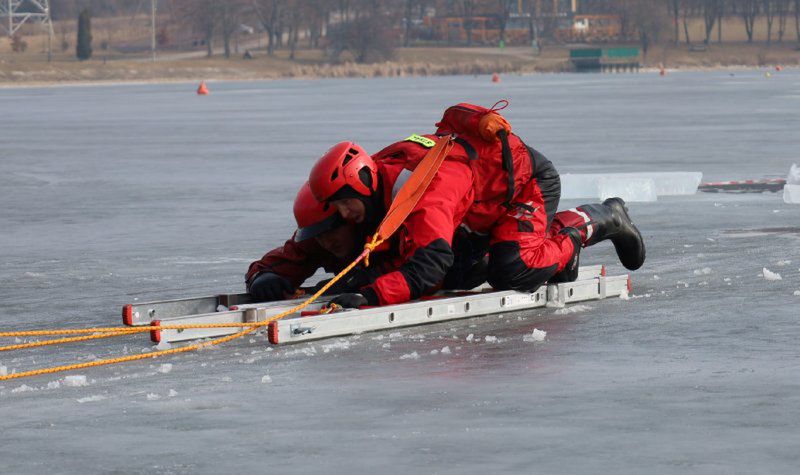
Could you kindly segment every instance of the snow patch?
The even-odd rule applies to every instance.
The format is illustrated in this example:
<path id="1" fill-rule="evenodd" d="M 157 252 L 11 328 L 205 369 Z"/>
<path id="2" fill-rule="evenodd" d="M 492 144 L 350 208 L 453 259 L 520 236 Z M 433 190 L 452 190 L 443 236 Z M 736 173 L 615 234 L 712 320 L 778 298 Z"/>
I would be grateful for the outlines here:
<path id="1" fill-rule="evenodd" d="M 711 270 L 709 267 L 705 267 L 701 269 L 696 269 L 693 271 L 694 275 L 706 275 L 711 274 Z"/>
<path id="2" fill-rule="evenodd" d="M 441 354 L 451 354 L 451 350 L 450 350 L 449 346 L 445 346 L 440 350 Z M 799 290 L 798 292 L 800 292 Z"/>
<path id="3" fill-rule="evenodd" d="M 164 363 L 166 364 L 161 364 L 157 370 L 158 372 L 163 374 L 167 374 L 171 372 L 173 368 L 173 364 L 169 363 Z"/>
<path id="4" fill-rule="evenodd" d="M 179 394 L 178 393 L 176 390 L 172 389 L 170 389 L 168 393 L 168 397 L 173 398 L 171 397 L 175 397 Z"/>
<path id="5" fill-rule="evenodd" d="M 773 281 L 782 280 L 782 278 L 780 274 L 776 272 L 772 272 L 765 267 L 762 270 L 762 274 L 765 280 L 769 281 Z"/>
<path id="6" fill-rule="evenodd" d="M 107 399 L 107 397 L 103 395 L 91 395 L 93 396 L 89 396 L 76 399 L 77 402 L 80 403 L 95 402 Z"/>
<path id="7" fill-rule="evenodd" d="M 0 376 L 7 376 L 8 374 L 8 369 L 6 366 L 2 365 L 0 365 Z"/>
<path id="8" fill-rule="evenodd" d="M 776 265 L 780 267 L 790 265 L 792 261 L 790 260 L 780 260 L 776 262 Z"/>
<path id="9" fill-rule="evenodd" d="M 31 387 L 24 384 L 22 384 L 22 385 L 11 390 L 11 393 L 19 393 L 32 391 L 36 391 L 36 388 Z"/>
<path id="10" fill-rule="evenodd" d="M 548 332 L 534 328 L 533 332 L 528 335 L 524 335 L 523 341 L 528 342 L 540 342 L 544 340 Z"/>
<path id="11" fill-rule="evenodd" d="M 162 341 L 155 345 L 155 349 L 159 351 L 168 350 L 172 348 L 172 346 L 169 342 L 165 341 Z"/>
<path id="12" fill-rule="evenodd" d="M 488 335 L 485 338 L 484 336 L 484 341 L 488 343 L 495 343 L 499 341 L 497 337 L 496 336 Z"/>
<path id="13" fill-rule="evenodd" d="M 420 358 L 419 354 L 415 351 L 414 352 L 402 355 L 400 358 L 401 360 L 410 359 L 418 359 Z"/>
<path id="14" fill-rule="evenodd" d="M 161 396 L 155 393 L 149 393 L 146 395 L 146 399 L 149 401 L 159 400 L 161 397 Z"/>
<path id="15" fill-rule="evenodd" d="M 440 352 L 439 351 L 438 349 L 433 349 L 435 350 L 431 350 L 430 353 L 432 355 L 436 355 Z"/>
<path id="16" fill-rule="evenodd" d="M 473 341 L 474 337 L 474 334 L 471 333 L 464 339 L 469 342 Z"/>
<path id="17" fill-rule="evenodd" d="M 383 343 L 381 346 L 382 348 L 387 349 L 391 348 L 391 344 L 389 343 Z"/>
<path id="18" fill-rule="evenodd" d="M 322 345 L 323 353 L 328 353 L 332 350 L 340 349 L 343 350 L 348 350 L 351 345 L 349 341 L 345 340 L 340 340 L 332 344 Z"/>
<path id="19" fill-rule="evenodd" d="M 272 382 L 272 378 L 268 375 L 264 375 L 263 377 L 262 375 L 261 382 L 263 384 L 267 384 Z"/>
<path id="20" fill-rule="evenodd" d="M 800 296 L 800 290 L 797 290 L 793 292 L 793 295 L 796 296 Z"/>
<path id="21" fill-rule="evenodd" d="M 569 307 L 565 307 L 554 311 L 554 314 L 563 315 L 574 313 L 583 312 L 587 311 L 592 309 L 592 307 L 587 305 L 577 304 L 579 305 L 574 305 Z"/>
<path id="22" fill-rule="evenodd" d="M 56 381 L 52 381 L 47 383 L 47 389 L 58 389 L 60 386 L 61 385 L 59 381 L 57 379 Z"/>
<path id="23" fill-rule="evenodd" d="M 64 386 L 69 387 L 80 387 L 89 385 L 88 384 L 86 375 L 72 375 L 66 376 L 63 380 Z"/>

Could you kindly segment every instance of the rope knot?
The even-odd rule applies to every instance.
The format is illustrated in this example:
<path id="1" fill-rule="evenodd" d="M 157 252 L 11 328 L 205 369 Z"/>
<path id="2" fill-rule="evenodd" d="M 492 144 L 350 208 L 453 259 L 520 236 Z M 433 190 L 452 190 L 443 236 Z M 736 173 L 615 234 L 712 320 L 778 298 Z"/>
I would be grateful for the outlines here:
<path id="1" fill-rule="evenodd" d="M 369 256 L 371 252 L 372 252 L 385 241 L 379 238 L 377 231 L 373 236 L 371 241 L 365 244 L 363 253 L 364 259 L 364 265 L 369 268 Z"/>

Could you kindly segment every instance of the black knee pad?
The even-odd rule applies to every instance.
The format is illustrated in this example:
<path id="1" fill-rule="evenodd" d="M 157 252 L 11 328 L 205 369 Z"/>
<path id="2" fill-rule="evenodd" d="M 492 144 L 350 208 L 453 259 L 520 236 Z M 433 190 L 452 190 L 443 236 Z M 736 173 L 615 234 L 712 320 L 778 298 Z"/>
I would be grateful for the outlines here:
<path id="1" fill-rule="evenodd" d="M 544 268 L 529 268 L 520 257 L 519 246 L 517 242 L 506 241 L 492 245 L 490 249 L 488 272 L 488 282 L 495 290 L 515 290 L 527 292 L 535 291 L 553 275 L 557 268 L 557 264 Z"/>

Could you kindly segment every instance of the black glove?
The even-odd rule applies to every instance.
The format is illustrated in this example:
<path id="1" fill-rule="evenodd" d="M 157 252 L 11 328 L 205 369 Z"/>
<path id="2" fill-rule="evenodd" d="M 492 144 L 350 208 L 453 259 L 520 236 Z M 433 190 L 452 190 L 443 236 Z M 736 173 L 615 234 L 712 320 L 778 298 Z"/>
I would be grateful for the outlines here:
<path id="1" fill-rule="evenodd" d="M 338 281 L 326 291 L 324 295 L 335 295 L 345 293 L 359 292 L 361 288 L 372 283 L 380 274 L 374 275 L 375 273 L 367 269 L 356 268 L 348 275 Z M 333 279 L 327 279 L 319 282 L 313 287 L 312 291 L 316 292 Z"/>
<path id="2" fill-rule="evenodd" d="M 267 272 L 257 275 L 250 285 L 249 292 L 255 302 L 260 302 L 278 300 L 282 300 L 290 297 L 295 290 L 290 282 L 284 278 L 274 273 Z"/>
<path id="3" fill-rule="evenodd" d="M 357 293 L 345 293 L 347 294 L 342 294 L 336 297 L 329 302 L 329 304 L 337 304 L 344 308 L 358 308 L 362 306 L 368 305 L 368 300 L 364 295 Z"/>

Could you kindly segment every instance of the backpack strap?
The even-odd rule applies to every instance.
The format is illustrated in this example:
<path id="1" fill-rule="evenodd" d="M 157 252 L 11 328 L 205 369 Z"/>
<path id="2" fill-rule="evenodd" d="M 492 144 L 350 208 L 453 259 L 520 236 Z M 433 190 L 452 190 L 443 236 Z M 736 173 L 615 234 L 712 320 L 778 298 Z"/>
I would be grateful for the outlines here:
<path id="1" fill-rule="evenodd" d="M 506 199 L 502 205 L 508 209 L 512 209 L 512 204 L 511 202 L 515 195 L 514 172 L 514 168 L 513 159 L 510 146 L 508 140 L 508 134 L 505 130 L 501 130 L 496 133 L 500 139 L 502 147 L 502 163 L 503 169 L 507 174 L 507 186 Z"/>
<path id="2" fill-rule="evenodd" d="M 468 157 L 470 161 L 478 159 L 478 155 L 476 149 L 468 142 L 464 139 L 460 137 L 455 137 L 454 142 L 462 146 Z"/>

